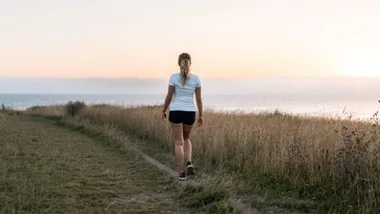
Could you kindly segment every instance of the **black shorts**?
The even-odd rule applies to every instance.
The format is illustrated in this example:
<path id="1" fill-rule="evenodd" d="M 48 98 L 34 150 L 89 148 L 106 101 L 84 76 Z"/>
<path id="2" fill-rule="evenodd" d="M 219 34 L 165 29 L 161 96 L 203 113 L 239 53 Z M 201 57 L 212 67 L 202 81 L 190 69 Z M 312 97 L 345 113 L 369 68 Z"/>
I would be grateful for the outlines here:
<path id="1" fill-rule="evenodd" d="M 170 111 L 169 114 L 169 121 L 173 123 L 182 123 L 186 125 L 193 125 L 195 121 L 196 117 L 196 112 L 190 111 Z"/>

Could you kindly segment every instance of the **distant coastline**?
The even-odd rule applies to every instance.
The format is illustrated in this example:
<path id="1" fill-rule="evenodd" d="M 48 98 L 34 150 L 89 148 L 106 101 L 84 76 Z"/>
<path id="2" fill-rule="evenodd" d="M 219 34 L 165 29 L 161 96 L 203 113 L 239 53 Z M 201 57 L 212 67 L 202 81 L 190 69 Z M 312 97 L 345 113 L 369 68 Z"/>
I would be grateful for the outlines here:
<path id="1" fill-rule="evenodd" d="M 345 96 L 333 95 L 318 95 L 320 96 L 312 95 L 211 95 L 205 94 L 204 99 L 205 109 L 223 112 L 238 111 L 246 113 L 255 112 L 278 111 L 296 115 L 305 115 L 317 117 L 333 117 L 350 115 L 354 118 L 361 119 L 367 119 L 380 109 L 380 105 L 377 96 L 353 96 L 349 94 Z M 24 110 L 29 107 L 36 106 L 56 105 L 63 104 L 73 100 L 83 101 L 88 104 L 106 104 L 120 106 L 162 105 L 165 95 L 163 94 L 0 94 L 0 103 L 4 104 L 6 107 L 18 110 Z"/>

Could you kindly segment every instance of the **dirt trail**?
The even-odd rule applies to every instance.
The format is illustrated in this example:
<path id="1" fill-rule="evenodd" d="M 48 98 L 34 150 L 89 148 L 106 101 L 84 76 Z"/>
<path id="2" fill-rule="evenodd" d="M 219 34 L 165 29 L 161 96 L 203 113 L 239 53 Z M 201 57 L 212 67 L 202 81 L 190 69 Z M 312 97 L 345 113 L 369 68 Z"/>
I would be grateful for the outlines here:
<path id="1" fill-rule="evenodd" d="M 136 148 L 130 143 L 126 141 L 125 144 L 127 144 L 130 149 L 136 152 L 144 158 L 144 160 L 156 167 L 164 171 L 172 176 L 172 178 L 176 179 L 178 174 L 173 170 L 169 167 L 161 163 L 153 158 L 142 152 Z M 238 202 L 239 205 L 241 210 L 243 210 L 245 214 L 260 214 L 259 210 L 256 209 L 252 207 L 248 204 Z M 197 185 L 200 185 L 196 183 L 198 182 L 191 181 Z"/>

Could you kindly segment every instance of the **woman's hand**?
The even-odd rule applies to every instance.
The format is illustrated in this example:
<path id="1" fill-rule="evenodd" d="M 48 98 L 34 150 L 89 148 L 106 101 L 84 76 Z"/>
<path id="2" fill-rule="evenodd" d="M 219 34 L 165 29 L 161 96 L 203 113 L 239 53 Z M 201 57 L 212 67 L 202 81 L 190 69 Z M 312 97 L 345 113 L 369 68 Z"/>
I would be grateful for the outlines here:
<path id="1" fill-rule="evenodd" d="M 199 127 L 203 125 L 203 116 L 199 116 L 197 122 L 197 124 Z"/>
<path id="2" fill-rule="evenodd" d="M 167 117 L 167 116 L 166 112 L 162 112 L 162 120 L 166 121 Z"/>

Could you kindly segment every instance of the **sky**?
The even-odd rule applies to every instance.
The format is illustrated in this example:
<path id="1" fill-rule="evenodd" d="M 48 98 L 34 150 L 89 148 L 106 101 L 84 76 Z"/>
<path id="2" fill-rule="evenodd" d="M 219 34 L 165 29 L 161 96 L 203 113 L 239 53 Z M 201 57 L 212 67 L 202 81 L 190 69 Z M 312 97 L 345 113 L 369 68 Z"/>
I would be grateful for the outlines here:
<path id="1" fill-rule="evenodd" d="M 308 77 L 327 76 L 364 76 L 371 77 L 380 76 L 380 0 L 248 0 L 196 0 L 190 1 L 158 0 L 102 0 L 39 0 L 35 1 L 23 0 L 0 0 L 0 77 L 69 78 L 97 77 L 118 78 L 124 77 L 145 78 L 167 78 L 170 74 L 178 71 L 177 58 L 180 53 L 187 52 L 192 56 L 192 72 L 204 78 L 252 78 L 274 76 L 304 76 Z"/>
<path id="2" fill-rule="evenodd" d="M 364 98 L 370 96 L 375 102 L 380 96 L 380 78 L 368 77 L 268 77 L 270 78 L 242 79 L 226 79 L 204 78 L 201 80 L 202 88 L 202 94 L 207 95 L 259 95 L 264 98 L 267 95 L 307 95 L 312 99 L 312 95 L 322 95 L 328 97 L 339 95 L 338 97 L 333 97 L 333 99 L 341 99 L 342 96 L 352 98 L 358 96 Z M 4 94 L 68 94 L 72 95 L 81 94 L 131 94 L 136 95 L 140 94 L 153 95 L 161 94 L 163 100 L 167 91 L 168 80 L 163 79 L 111 78 L 69 78 L 65 79 L 57 78 L 0 78 L 0 104 L 4 99 Z M 207 104 L 209 99 L 204 99 Z M 251 102 L 257 102 L 256 99 Z"/>

